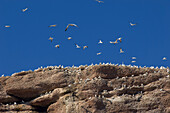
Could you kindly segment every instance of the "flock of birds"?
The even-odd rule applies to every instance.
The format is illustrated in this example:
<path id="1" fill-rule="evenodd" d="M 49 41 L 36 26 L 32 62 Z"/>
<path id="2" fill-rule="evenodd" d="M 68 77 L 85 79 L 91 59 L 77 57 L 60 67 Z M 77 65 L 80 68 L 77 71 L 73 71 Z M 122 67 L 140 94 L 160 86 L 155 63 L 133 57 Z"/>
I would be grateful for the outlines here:
<path id="1" fill-rule="evenodd" d="M 119 37 L 121 38 L 117 38 L 115 41 L 111 41 L 108 43 L 112 44 L 116 44 L 120 42 L 121 44 L 122 40 L 122 37 Z M 68 24 L 65 30 L 66 32 L 70 26 L 80 28 L 75 24 Z M 135 63 L 136 61 L 136 57 L 132 57 L 132 61 L 130 62 Z M 104 1 L 96 0 L 95 1 L 99 3 L 104 3 Z M 130 21 L 130 26 L 136 26 L 136 24 L 135 23 L 131 23 Z M 28 8 L 24 8 L 23 10 L 22 8 L 22 12 L 24 12 L 28 10 Z M 82 47 L 83 49 L 84 50 L 89 47 L 87 45 Z M 121 47 L 119 51 L 121 52 L 119 53 L 124 53 L 123 49 Z M 54 27 L 58 26 L 55 24 L 54 25 L 50 25 L 47 27 Z M 99 40 L 98 44 L 103 44 L 103 41 L 101 40 Z M 80 46 L 77 44 L 75 44 L 76 48 L 81 48 L 81 46 Z M 53 37 L 50 37 L 49 39 L 52 43 L 53 41 Z M 58 44 L 54 46 L 56 47 L 54 48 L 58 48 L 61 46 Z M 9 25 L 5 25 L 6 28 L 12 27 Z M 163 57 L 162 60 L 167 60 L 167 58 L 165 57 Z M 102 53 L 102 52 L 98 52 L 97 55 L 103 54 Z M 66 38 L 69 40 L 70 40 L 73 38 L 71 37 Z"/>

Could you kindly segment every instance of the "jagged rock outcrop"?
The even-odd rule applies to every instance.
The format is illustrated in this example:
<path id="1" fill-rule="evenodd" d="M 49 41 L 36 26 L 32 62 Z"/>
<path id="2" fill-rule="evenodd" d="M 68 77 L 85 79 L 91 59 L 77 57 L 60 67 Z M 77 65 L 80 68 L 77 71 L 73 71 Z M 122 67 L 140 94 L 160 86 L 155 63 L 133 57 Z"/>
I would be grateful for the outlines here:
<path id="1" fill-rule="evenodd" d="M 9 77 L 0 77 L 0 112 L 29 113 L 92 113 L 113 113 L 120 112 L 129 113 L 133 112 L 144 113 L 166 113 L 170 112 L 170 75 L 169 68 L 160 68 L 131 66 L 107 64 L 100 64 L 96 65 L 73 67 L 51 66 L 44 68 L 40 68 L 36 70 L 32 71 L 23 71 L 19 73 L 16 73 Z"/>

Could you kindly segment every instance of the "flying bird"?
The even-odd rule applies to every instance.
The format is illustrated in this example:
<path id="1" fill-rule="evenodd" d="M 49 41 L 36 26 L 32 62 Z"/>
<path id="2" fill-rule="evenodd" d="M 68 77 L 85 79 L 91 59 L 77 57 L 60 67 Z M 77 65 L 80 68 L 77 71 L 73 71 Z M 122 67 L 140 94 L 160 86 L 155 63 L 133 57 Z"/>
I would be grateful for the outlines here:
<path id="1" fill-rule="evenodd" d="M 48 39 L 51 40 L 52 43 L 53 39 L 52 37 L 51 37 Z"/>
<path id="2" fill-rule="evenodd" d="M 66 38 L 69 40 L 70 40 L 73 38 L 71 37 Z"/>
<path id="3" fill-rule="evenodd" d="M 83 46 L 83 50 L 84 50 L 89 47 L 87 46 Z"/>
<path id="4" fill-rule="evenodd" d="M 73 26 L 78 27 L 76 24 L 68 24 L 65 30 L 66 32 L 69 26 Z"/>
<path id="5" fill-rule="evenodd" d="M 104 1 L 96 0 L 98 3 L 104 3 Z"/>
<path id="6" fill-rule="evenodd" d="M 78 44 L 74 44 L 76 45 L 76 48 L 81 48 Z"/>
<path id="7" fill-rule="evenodd" d="M 98 44 L 102 44 L 103 43 L 100 39 L 98 43 Z"/>
<path id="8" fill-rule="evenodd" d="M 56 24 L 52 25 L 47 26 L 49 27 L 56 27 Z"/>
<path id="9" fill-rule="evenodd" d="M 132 61 L 130 62 L 135 63 L 137 61 Z"/>
<path id="10" fill-rule="evenodd" d="M 132 57 L 132 59 L 136 59 L 136 57 Z"/>
<path id="11" fill-rule="evenodd" d="M 28 10 L 28 8 L 24 8 L 26 9 L 22 9 L 22 12 L 24 12 Z"/>
<path id="12" fill-rule="evenodd" d="M 7 28 L 11 27 L 12 26 L 6 25 L 4 26 Z"/>
<path id="13" fill-rule="evenodd" d="M 125 52 L 121 49 L 123 48 L 120 48 L 120 53 L 124 53 Z"/>
<path id="14" fill-rule="evenodd" d="M 164 56 L 162 60 L 167 60 L 166 56 L 165 58 Z"/>
<path id="15" fill-rule="evenodd" d="M 122 42 L 122 38 L 120 37 L 121 38 L 116 39 L 120 41 L 120 44 Z"/>
<path id="16" fill-rule="evenodd" d="M 99 55 L 102 53 L 100 52 L 98 53 L 96 54 Z"/>
<path id="17" fill-rule="evenodd" d="M 130 22 L 131 27 L 132 26 L 133 26 L 137 25 Z"/>
<path id="18" fill-rule="evenodd" d="M 55 45 L 55 48 L 59 48 L 59 45 Z"/>

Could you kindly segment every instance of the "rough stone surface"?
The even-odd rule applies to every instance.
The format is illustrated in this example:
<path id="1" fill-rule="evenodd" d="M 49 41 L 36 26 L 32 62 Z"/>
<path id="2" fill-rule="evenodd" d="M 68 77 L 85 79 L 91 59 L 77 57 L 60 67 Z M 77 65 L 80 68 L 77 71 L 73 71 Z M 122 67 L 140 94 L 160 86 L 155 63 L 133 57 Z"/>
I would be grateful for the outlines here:
<path id="1" fill-rule="evenodd" d="M 46 68 L 40 68 L 36 70 L 32 71 L 24 71 L 16 73 L 9 77 L 0 77 L 0 112 L 5 113 L 47 113 L 45 112 L 52 113 L 115 113 L 119 112 L 124 113 L 170 113 L 170 75 L 169 68 L 151 68 L 147 67 L 143 68 L 135 66 L 116 65 L 108 64 L 100 64 L 96 65 L 73 67 L 67 67 L 63 68 L 62 66 L 50 66 Z"/>

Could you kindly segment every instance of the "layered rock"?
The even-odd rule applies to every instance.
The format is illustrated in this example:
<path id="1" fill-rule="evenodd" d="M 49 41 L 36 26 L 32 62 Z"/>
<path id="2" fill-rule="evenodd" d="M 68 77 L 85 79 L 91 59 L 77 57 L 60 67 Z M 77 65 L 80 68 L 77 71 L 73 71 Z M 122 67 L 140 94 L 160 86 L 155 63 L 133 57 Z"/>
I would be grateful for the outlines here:
<path id="1" fill-rule="evenodd" d="M 170 75 L 169 68 L 155 68 L 131 66 L 106 64 L 95 65 L 74 67 L 67 67 L 63 68 L 62 66 L 52 66 L 45 68 L 40 68 L 34 71 L 25 71 L 18 73 L 16 73 L 9 77 L 0 77 L 0 112 L 23 112 L 27 113 L 31 112 L 66 113 L 103 113 L 126 112 L 124 113 L 132 112 L 147 113 L 145 112 L 162 113 L 166 113 L 170 112 Z"/>

